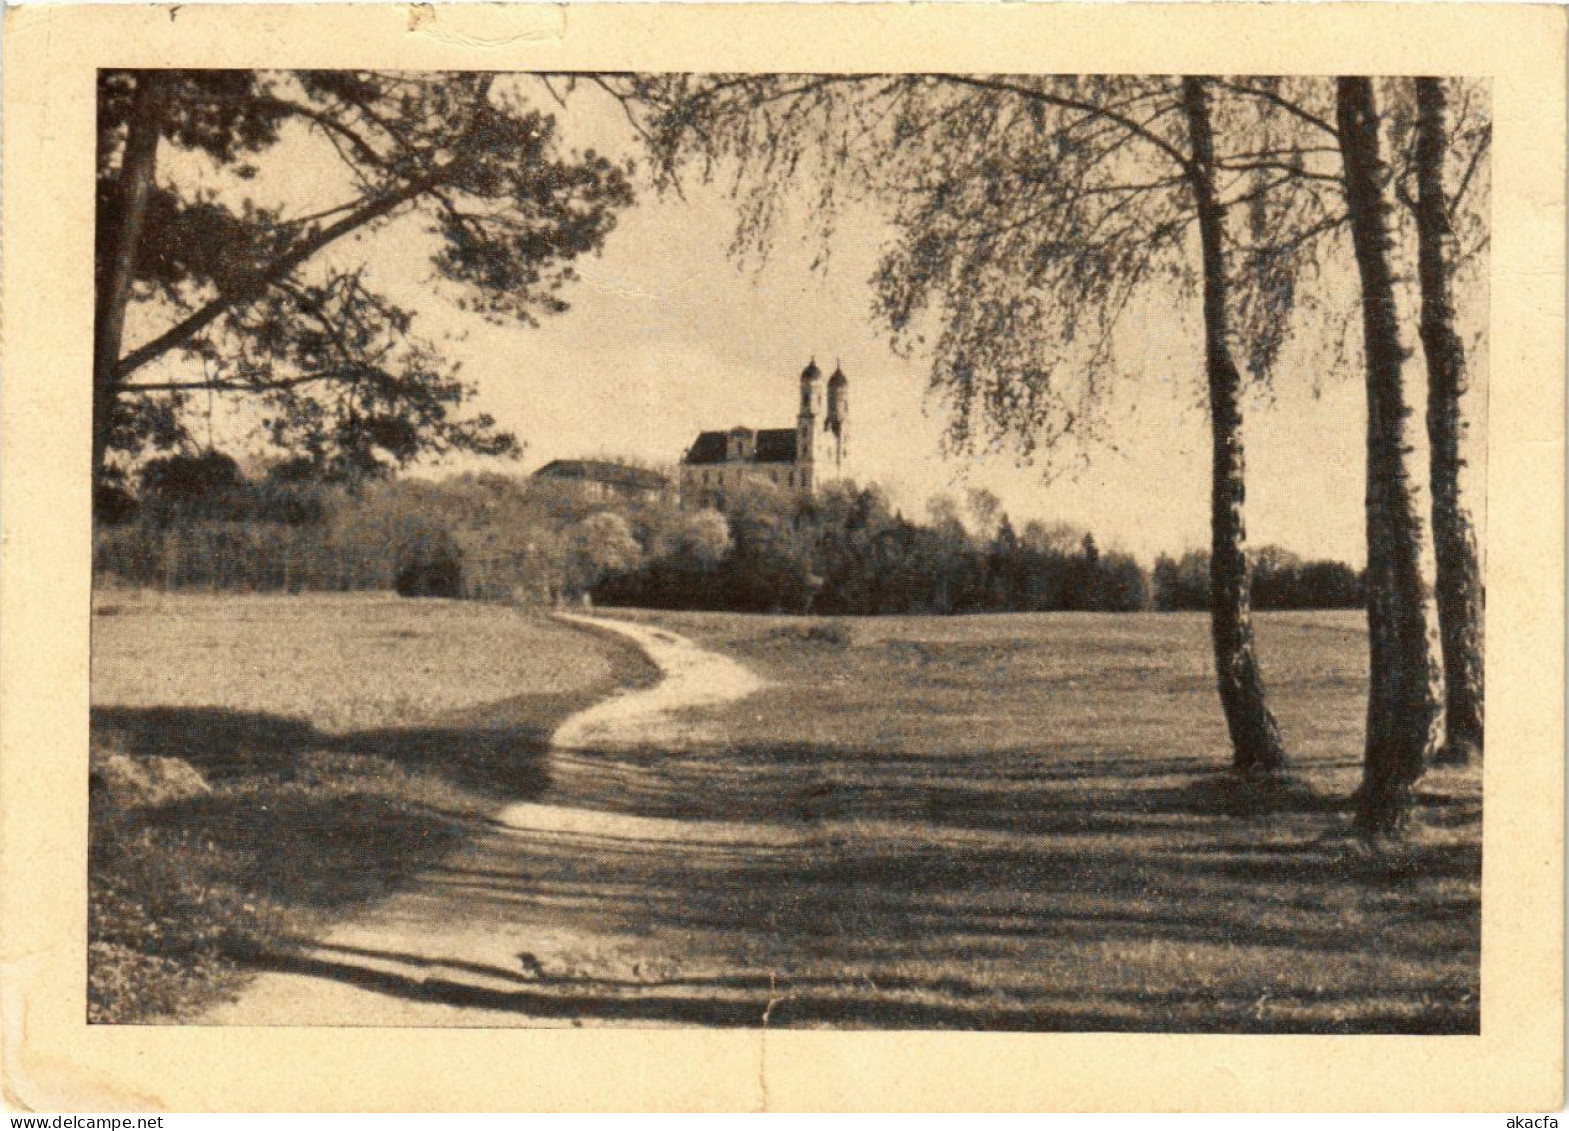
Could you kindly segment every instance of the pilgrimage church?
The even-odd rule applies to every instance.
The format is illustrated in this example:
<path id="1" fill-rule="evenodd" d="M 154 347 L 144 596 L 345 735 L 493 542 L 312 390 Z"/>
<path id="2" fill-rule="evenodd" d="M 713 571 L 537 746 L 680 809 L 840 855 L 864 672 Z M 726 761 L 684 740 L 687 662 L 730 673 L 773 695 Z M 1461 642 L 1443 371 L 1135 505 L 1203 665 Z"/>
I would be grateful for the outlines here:
<path id="1" fill-rule="evenodd" d="M 702 431 L 680 460 L 680 492 L 684 506 L 723 505 L 727 491 L 749 477 L 773 483 L 788 492 L 812 493 L 822 484 L 844 476 L 847 453 L 848 380 L 839 365 L 826 383 L 826 406 L 821 372 L 814 359 L 800 375 L 800 404 L 796 428 L 756 429 L 740 426 L 724 431 Z"/>

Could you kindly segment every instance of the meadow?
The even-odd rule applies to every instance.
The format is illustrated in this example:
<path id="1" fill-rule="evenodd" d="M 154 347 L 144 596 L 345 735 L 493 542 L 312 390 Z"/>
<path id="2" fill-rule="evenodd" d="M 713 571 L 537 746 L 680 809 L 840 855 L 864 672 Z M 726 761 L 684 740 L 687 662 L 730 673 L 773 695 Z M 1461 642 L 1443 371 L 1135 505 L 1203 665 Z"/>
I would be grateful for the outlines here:
<path id="1" fill-rule="evenodd" d="M 560 720 L 615 688 L 647 681 L 656 674 L 636 650 L 619 641 L 512 610 L 466 602 L 403 600 L 388 594 L 264 596 L 166 594 L 113 588 L 95 595 L 93 620 L 89 1016 L 98 1022 L 187 1017 L 239 983 L 249 956 L 318 931 L 382 897 L 413 872 L 442 858 L 472 825 L 508 801 L 538 793 L 546 785 L 545 743 Z"/>
<path id="2" fill-rule="evenodd" d="M 700 729 L 719 736 L 679 756 L 599 758 L 559 769 L 556 795 L 579 805 L 670 817 L 807 827 L 804 849 L 725 859 L 702 853 L 639 865 L 607 849 L 594 868 L 602 899 L 585 900 L 603 931 L 618 923 L 635 934 L 681 931 L 684 967 L 706 952 L 710 977 L 766 980 L 775 1000 L 768 1023 L 1093 1030 L 1474 1032 L 1478 1023 L 1480 928 L 1480 771 L 1435 770 L 1422 781 L 1417 825 L 1403 841 L 1371 845 L 1352 834 L 1347 799 L 1358 782 L 1365 692 L 1365 620 L 1355 612 L 1291 612 L 1257 618 L 1266 680 L 1296 766 L 1281 781 L 1241 784 L 1228 772 L 1229 750 L 1214 691 L 1207 617 L 1189 614 L 1062 614 L 820 621 L 713 614 L 635 614 L 739 657 L 774 683 Z M 636 898 L 615 896 L 632 866 Z"/>
<path id="3" fill-rule="evenodd" d="M 1273 613 L 1259 617 L 1261 660 L 1296 768 L 1282 780 L 1243 784 L 1230 775 L 1204 617 L 1190 614 L 1052 614 L 831 620 L 727 614 L 619 612 L 737 657 L 770 683 L 747 700 L 691 712 L 685 741 L 654 747 L 545 753 L 544 735 L 574 706 L 650 675 L 623 646 L 513 611 L 466 603 L 344 597 L 146 597 L 95 620 L 94 747 L 185 759 L 204 773 L 212 792 L 133 808 L 94 840 L 94 997 L 102 1020 L 147 1015 L 151 980 L 152 1012 L 170 1016 L 232 989 L 247 966 L 292 972 L 454 1012 L 450 1023 L 594 1023 L 1166 1031 L 1474 1032 L 1478 1022 L 1480 771 L 1444 769 L 1423 779 L 1416 827 L 1405 840 L 1371 845 L 1351 834 L 1345 803 L 1358 778 L 1367 639 L 1358 613 Z M 398 928 L 408 940 L 421 914 L 453 920 L 495 954 L 431 956 L 414 946 L 293 947 L 293 943 L 402 889 Z M 607 819 L 555 830 L 482 826 L 498 802 L 523 800 Z M 136 936 L 111 900 L 128 891 L 162 935 Z M 194 962 L 163 940 L 199 921 L 224 924 L 219 938 L 180 941 Z M 227 895 L 213 907 L 189 894 L 194 877 Z"/>

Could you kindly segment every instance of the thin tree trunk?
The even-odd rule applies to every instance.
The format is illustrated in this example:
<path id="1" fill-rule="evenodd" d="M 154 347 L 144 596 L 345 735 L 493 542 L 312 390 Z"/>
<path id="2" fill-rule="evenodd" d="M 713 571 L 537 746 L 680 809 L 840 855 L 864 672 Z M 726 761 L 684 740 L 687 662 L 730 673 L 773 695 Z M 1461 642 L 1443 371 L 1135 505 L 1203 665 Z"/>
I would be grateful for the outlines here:
<path id="1" fill-rule="evenodd" d="M 1420 777 L 1443 736 L 1443 679 L 1428 607 L 1431 595 L 1421 568 L 1423 520 L 1414 498 L 1405 432 L 1410 411 L 1403 388 L 1404 350 L 1391 271 L 1386 174 L 1380 151 L 1379 123 L 1371 80 L 1359 77 L 1337 80 L 1337 116 L 1344 169 L 1343 177 L 1354 251 L 1361 282 L 1368 407 L 1367 458 L 1368 595 L 1371 677 L 1363 780 L 1358 799 L 1358 823 L 1369 832 L 1398 828 L 1409 814 L 1412 784 Z"/>
<path id="2" fill-rule="evenodd" d="M 168 82 L 167 76 L 155 71 L 142 71 L 137 76 L 119 175 L 111 233 L 112 247 L 108 247 L 102 276 L 98 281 L 95 316 L 93 392 L 93 478 L 96 483 L 103 471 L 118 384 L 117 365 L 121 354 L 126 316 L 149 198 L 153 184 Z"/>
<path id="3" fill-rule="evenodd" d="M 1420 78 L 1416 80 L 1418 107 L 1416 162 L 1419 271 L 1422 298 L 1420 328 L 1428 375 L 1427 429 L 1429 440 L 1437 603 L 1445 675 L 1447 738 L 1440 759 L 1462 764 L 1481 754 L 1483 743 L 1483 623 L 1482 590 L 1476 540 L 1469 515 L 1460 498 L 1461 446 L 1466 425 L 1460 404 L 1469 384 L 1465 349 L 1456 331 L 1452 285 L 1455 241 L 1443 186 L 1443 169 L 1447 146 L 1446 95 L 1442 79 Z"/>
<path id="4" fill-rule="evenodd" d="M 1278 727 L 1268 708 L 1256 654 L 1251 619 L 1251 578 L 1245 547 L 1244 502 L 1245 498 L 1244 455 L 1241 433 L 1241 375 L 1233 357 L 1228 299 L 1228 272 L 1224 243 L 1225 209 L 1214 189 L 1213 138 L 1205 79 L 1187 76 L 1181 83 L 1192 148 L 1189 172 L 1200 232 L 1204 275 L 1203 302 L 1212 445 L 1211 542 L 1211 624 L 1219 693 L 1233 748 L 1234 767 L 1246 772 L 1280 769 L 1286 760 Z"/>

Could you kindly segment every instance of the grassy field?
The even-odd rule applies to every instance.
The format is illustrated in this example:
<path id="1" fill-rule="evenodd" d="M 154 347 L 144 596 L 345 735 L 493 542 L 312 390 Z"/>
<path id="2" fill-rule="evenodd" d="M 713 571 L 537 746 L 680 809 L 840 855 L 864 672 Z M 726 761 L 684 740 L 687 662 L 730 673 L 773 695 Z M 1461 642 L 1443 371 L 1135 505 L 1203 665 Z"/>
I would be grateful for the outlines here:
<path id="1" fill-rule="evenodd" d="M 558 721 L 617 686 L 651 679 L 654 673 L 637 652 L 620 642 L 498 607 L 373 595 L 192 596 L 109 590 L 94 599 L 92 688 L 93 806 L 90 891 L 89 1014 L 96 1021 L 188 1016 L 234 983 L 247 954 L 314 931 L 382 895 L 414 870 L 442 857 L 474 819 L 547 788 L 544 744 Z"/>
<path id="2" fill-rule="evenodd" d="M 624 648 L 501 608 L 373 597 L 161 598 L 106 593 L 95 618 L 94 746 L 105 793 L 118 762 L 168 758 L 197 768 L 210 790 L 181 794 L 179 775 L 142 784 L 143 804 L 95 804 L 92 1005 L 99 1019 L 179 1014 L 212 997 L 246 962 L 502 1022 L 1185 1031 L 1476 1032 L 1480 935 L 1480 772 L 1448 769 L 1423 779 L 1417 825 L 1405 841 L 1370 845 L 1351 835 L 1344 802 L 1358 781 L 1367 638 L 1359 613 L 1279 613 L 1259 617 L 1260 659 L 1296 768 L 1285 780 L 1246 789 L 1231 777 L 1203 616 L 1086 614 L 823 621 L 717 614 L 613 613 L 676 631 L 742 660 L 771 684 L 738 703 L 691 712 L 686 738 L 661 747 L 543 753 L 544 736 L 573 707 L 649 674 Z M 286 943 L 395 889 L 399 931 L 442 917 L 490 948 L 480 956 L 371 941 L 294 953 Z M 597 819 L 562 829 L 475 825 L 503 799 Z"/>
<path id="3" fill-rule="evenodd" d="M 1369 846 L 1351 835 L 1344 802 L 1358 780 L 1366 640 L 1360 614 L 1294 613 L 1259 617 L 1260 649 L 1273 702 L 1297 766 L 1292 777 L 1258 791 L 1240 788 L 1225 770 L 1230 756 L 1214 690 L 1206 619 L 1187 615 L 1064 615 L 817 622 L 719 615 L 633 614 L 743 658 L 774 685 L 726 712 L 717 727 L 725 739 L 678 755 L 604 756 L 561 767 L 553 795 L 583 806 L 694 820 L 721 819 L 808 829 L 805 851 L 727 855 L 672 849 L 654 866 L 602 845 L 591 866 L 540 873 L 534 885 L 561 909 L 660 943 L 687 978 L 767 983 L 773 1024 L 1233 1031 L 1476 1031 L 1480 922 L 1480 772 L 1438 771 L 1423 781 L 1418 825 L 1404 843 Z"/>

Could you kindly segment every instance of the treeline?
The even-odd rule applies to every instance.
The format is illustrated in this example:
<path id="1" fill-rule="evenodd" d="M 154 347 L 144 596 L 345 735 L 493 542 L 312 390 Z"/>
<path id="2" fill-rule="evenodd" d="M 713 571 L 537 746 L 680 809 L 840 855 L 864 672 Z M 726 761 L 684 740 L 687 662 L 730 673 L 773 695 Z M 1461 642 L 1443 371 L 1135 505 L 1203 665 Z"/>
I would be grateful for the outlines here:
<path id="1" fill-rule="evenodd" d="M 1150 607 L 1148 575 L 1132 556 L 1099 550 L 1092 533 L 1032 522 L 1019 534 L 986 492 L 971 492 L 967 514 L 947 495 L 933 498 L 927 522 L 912 521 L 893 509 L 881 488 L 846 482 L 830 483 L 811 498 L 786 494 L 761 481 L 729 495 L 723 513 L 732 546 L 720 560 L 701 570 L 655 558 L 639 570 L 607 579 L 593 593 L 605 604 L 717 610 L 809 612 L 831 615 L 938 614 L 1063 610 L 1131 611 Z"/>
<path id="2" fill-rule="evenodd" d="M 1265 546 L 1251 556 L 1252 607 L 1264 609 L 1362 608 L 1365 601 L 1364 574 L 1341 562 L 1326 560 L 1307 561 L 1277 547 Z M 1176 559 L 1163 554 L 1156 559 L 1151 576 L 1155 607 L 1167 611 L 1185 610 L 1206 611 L 1211 605 L 1210 555 L 1203 551 L 1191 551 Z"/>
<path id="3" fill-rule="evenodd" d="M 137 476 L 137 491 L 101 487 L 96 499 L 95 574 L 138 585 L 228 591 L 327 591 L 393 589 L 405 595 L 500 600 L 531 604 L 559 602 L 587 591 L 609 572 L 637 568 L 646 552 L 636 530 L 656 549 L 702 542 L 704 519 L 665 507 L 610 506 L 571 486 L 498 475 L 465 475 L 434 483 L 411 479 L 369 481 L 352 487 L 308 477 L 292 462 L 248 478 L 226 454 L 154 459 Z"/>
<path id="4" fill-rule="evenodd" d="M 284 463 L 249 477 L 225 454 L 154 459 L 141 470 L 135 491 L 102 489 L 96 501 L 95 571 L 136 585 L 221 591 L 329 591 L 391 589 L 410 596 L 441 596 L 547 605 L 589 597 L 598 603 L 662 608 L 853 615 L 1205 609 L 1210 598 L 1207 554 L 1158 559 L 1152 574 L 1128 554 L 1101 548 L 1089 531 L 1031 520 L 1018 530 L 992 495 L 972 490 L 962 502 L 941 494 L 930 501 L 924 522 L 896 512 L 879 486 L 834 482 L 813 498 L 788 494 L 760 480 L 730 494 L 722 510 L 683 510 L 674 500 L 606 495 L 578 484 L 494 475 L 372 482 L 353 489 L 316 480 L 300 463 Z M 1255 601 L 1263 608 L 1353 607 L 1361 602 L 1361 576 L 1340 562 L 1307 562 L 1270 547 L 1256 556 Z"/>

